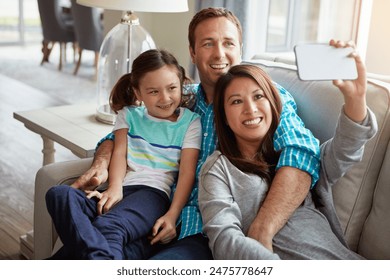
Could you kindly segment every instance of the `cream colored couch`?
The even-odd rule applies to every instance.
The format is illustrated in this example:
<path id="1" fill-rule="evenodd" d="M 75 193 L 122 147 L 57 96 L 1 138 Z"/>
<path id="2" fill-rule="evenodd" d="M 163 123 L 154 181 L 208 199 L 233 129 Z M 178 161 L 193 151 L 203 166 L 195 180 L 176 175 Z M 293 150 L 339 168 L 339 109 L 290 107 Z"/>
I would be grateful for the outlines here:
<path id="1" fill-rule="evenodd" d="M 389 144 L 390 132 L 389 106 L 390 102 L 390 84 L 370 81 L 368 87 L 368 106 L 375 112 L 378 122 L 379 130 L 375 138 L 367 144 L 362 162 L 358 164 L 340 180 L 334 189 L 334 199 L 348 242 L 351 248 L 368 259 L 390 259 L 390 148 Z M 305 82 L 298 80 L 295 65 L 267 60 L 257 59 L 249 62 L 256 63 L 262 67 L 271 75 L 274 80 L 286 88 L 295 98 L 298 108 L 298 113 L 308 127 L 321 142 L 325 141 L 332 136 L 335 125 L 342 103 L 342 96 L 330 82 Z M 91 165 L 91 159 L 84 159 L 75 161 L 58 163 L 46 166 L 40 169 L 36 176 L 35 191 L 34 220 L 35 259 L 42 259 L 50 256 L 57 240 L 56 234 L 46 209 L 44 197 L 47 189 L 56 184 L 70 183 Z"/>

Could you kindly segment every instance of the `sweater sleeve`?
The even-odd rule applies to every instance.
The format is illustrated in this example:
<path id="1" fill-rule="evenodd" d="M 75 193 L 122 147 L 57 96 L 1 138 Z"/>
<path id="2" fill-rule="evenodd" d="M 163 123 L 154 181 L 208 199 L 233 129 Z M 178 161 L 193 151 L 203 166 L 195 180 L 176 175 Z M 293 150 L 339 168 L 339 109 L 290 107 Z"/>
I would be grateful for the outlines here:
<path id="1" fill-rule="evenodd" d="M 230 191 L 225 174 L 228 170 L 224 170 L 223 165 L 214 154 L 206 161 L 201 172 L 199 188 L 199 205 L 203 221 L 203 229 L 209 239 L 209 246 L 215 259 L 234 259 L 249 260 L 272 259 L 280 259 L 277 255 L 265 248 L 262 244 L 255 240 L 246 236 L 243 232 L 242 227 L 242 217 L 240 209 Z"/>
<path id="2" fill-rule="evenodd" d="M 374 137 L 378 129 L 375 114 L 368 108 L 366 118 L 362 124 L 355 123 L 346 116 L 342 109 L 336 128 L 334 137 L 321 145 L 321 175 L 328 185 L 332 185 L 348 171 L 355 163 L 360 162 L 363 156 L 365 143 Z"/>

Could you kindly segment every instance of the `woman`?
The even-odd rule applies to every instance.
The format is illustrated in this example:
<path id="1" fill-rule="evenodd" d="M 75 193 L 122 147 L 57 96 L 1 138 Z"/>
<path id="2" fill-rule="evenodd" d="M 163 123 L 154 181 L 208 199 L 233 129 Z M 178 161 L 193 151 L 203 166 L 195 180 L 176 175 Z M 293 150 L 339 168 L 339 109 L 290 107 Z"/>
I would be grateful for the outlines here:
<path id="1" fill-rule="evenodd" d="M 215 122 L 219 144 L 218 150 L 208 158 L 202 169 L 200 177 L 199 203 L 204 225 L 204 230 L 210 240 L 209 244 L 215 259 L 359 259 L 363 258 L 347 248 L 332 202 L 330 188 L 355 162 L 360 161 L 365 143 L 375 135 L 377 128 L 375 116 L 367 107 L 365 99 L 366 89 L 366 81 L 365 68 L 359 56 L 354 54 L 359 76 L 356 81 L 333 81 L 344 96 L 345 103 L 342 110 L 334 138 L 323 144 L 321 148 L 322 155 L 320 179 L 315 188 L 315 192 L 321 195 L 321 211 L 316 207 L 310 193 L 301 205 L 275 235 L 264 233 L 265 239 L 257 240 L 248 237 L 249 227 L 257 215 L 259 208 L 269 191 L 269 187 L 275 172 L 275 165 L 278 157 L 273 148 L 272 140 L 281 111 L 281 105 L 278 93 L 267 74 L 258 67 L 249 65 L 239 65 L 231 68 L 229 72 L 219 79 L 214 100 Z M 345 44 L 332 40 L 331 45 L 342 48 Z"/>

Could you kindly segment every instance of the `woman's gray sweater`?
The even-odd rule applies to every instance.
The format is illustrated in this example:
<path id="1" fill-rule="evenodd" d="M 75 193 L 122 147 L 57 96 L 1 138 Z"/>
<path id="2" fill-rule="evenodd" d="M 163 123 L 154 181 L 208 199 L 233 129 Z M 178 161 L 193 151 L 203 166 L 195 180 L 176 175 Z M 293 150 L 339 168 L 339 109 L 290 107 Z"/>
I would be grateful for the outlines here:
<path id="1" fill-rule="evenodd" d="M 237 168 L 223 155 L 219 151 L 215 151 L 207 160 L 203 166 L 200 174 L 199 189 L 199 205 L 203 221 L 203 229 L 209 239 L 209 245 L 215 259 L 246 259 L 250 260 L 265 259 L 355 259 L 362 258 L 347 248 L 338 219 L 334 211 L 331 188 L 345 173 L 351 167 L 362 158 L 365 143 L 374 136 L 377 130 L 377 124 L 375 116 L 369 109 L 367 116 L 362 124 L 357 124 L 349 119 L 341 112 L 334 137 L 321 145 L 321 161 L 320 178 L 314 189 L 319 194 L 325 206 L 320 209 L 315 208 L 310 192 L 303 204 L 295 211 L 286 224 L 273 239 L 273 252 L 269 251 L 259 242 L 247 236 L 248 229 L 255 218 L 270 186 L 257 175 L 243 173 Z"/>

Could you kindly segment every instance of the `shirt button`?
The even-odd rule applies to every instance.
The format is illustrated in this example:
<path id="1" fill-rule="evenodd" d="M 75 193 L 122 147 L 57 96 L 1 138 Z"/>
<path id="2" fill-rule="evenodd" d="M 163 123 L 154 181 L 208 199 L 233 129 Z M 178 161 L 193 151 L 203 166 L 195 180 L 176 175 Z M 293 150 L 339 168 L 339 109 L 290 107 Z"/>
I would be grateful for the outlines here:
<path id="1" fill-rule="evenodd" d="M 208 135 L 208 133 L 206 131 L 204 134 L 204 137 L 207 137 Z"/>

